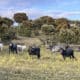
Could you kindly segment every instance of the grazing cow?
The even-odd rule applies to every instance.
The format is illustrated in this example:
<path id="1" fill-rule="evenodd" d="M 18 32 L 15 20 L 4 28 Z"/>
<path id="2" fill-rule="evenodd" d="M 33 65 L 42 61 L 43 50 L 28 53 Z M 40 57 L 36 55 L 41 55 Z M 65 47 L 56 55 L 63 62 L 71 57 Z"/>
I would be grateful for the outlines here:
<path id="1" fill-rule="evenodd" d="M 18 43 L 17 48 L 17 50 L 22 52 L 27 48 L 26 45 L 19 45 Z"/>
<path id="2" fill-rule="evenodd" d="M 66 57 L 70 57 L 70 59 L 76 59 L 74 55 L 74 53 L 73 49 L 67 46 L 66 49 L 61 48 L 61 55 L 62 55 L 64 59 L 64 61 Z"/>
<path id="3" fill-rule="evenodd" d="M 9 45 L 9 53 L 12 52 L 14 53 L 14 51 L 17 55 L 17 44 L 11 43 Z"/>
<path id="4" fill-rule="evenodd" d="M 3 43 L 0 43 L 0 51 L 4 50 L 3 49 Z"/>
<path id="5" fill-rule="evenodd" d="M 39 60 L 40 58 L 40 48 L 38 47 L 29 47 L 28 51 L 29 55 L 36 55 Z"/>

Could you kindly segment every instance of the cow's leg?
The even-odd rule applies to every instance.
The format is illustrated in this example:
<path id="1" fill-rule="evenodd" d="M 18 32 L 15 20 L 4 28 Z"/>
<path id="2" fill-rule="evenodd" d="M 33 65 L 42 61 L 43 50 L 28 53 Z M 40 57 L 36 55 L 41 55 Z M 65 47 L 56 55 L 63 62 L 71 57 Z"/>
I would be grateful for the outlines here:
<path id="1" fill-rule="evenodd" d="M 10 53 L 10 48 L 9 50 L 9 55 Z"/>
<path id="2" fill-rule="evenodd" d="M 9 47 L 9 55 L 11 51 L 11 50 Z"/>
<path id="3" fill-rule="evenodd" d="M 77 60 L 75 56 L 73 55 L 72 54 L 72 58 L 76 60 Z"/>
<path id="4" fill-rule="evenodd" d="M 41 56 L 40 57 L 40 53 L 39 52 L 37 56 L 38 58 L 39 60 Z"/>
<path id="5" fill-rule="evenodd" d="M 16 54 L 18 54 L 18 50 L 17 49 L 15 50 Z"/>
<path id="6" fill-rule="evenodd" d="M 3 48 L 1 46 L 1 52 Z"/>
<path id="7" fill-rule="evenodd" d="M 1 53 L 1 49 L 0 47 L 0 51 Z"/>
<path id="8" fill-rule="evenodd" d="M 64 55 L 63 57 L 64 61 L 66 58 Z"/>
<path id="9" fill-rule="evenodd" d="M 0 51 L 4 50 L 3 49 L 2 45 L 1 47 L 0 45 Z"/>
<path id="10" fill-rule="evenodd" d="M 16 51 L 14 47 L 13 52 L 14 55 Z"/>
<path id="11" fill-rule="evenodd" d="M 72 58 L 71 54 L 70 56 L 70 60 Z"/>
<path id="12" fill-rule="evenodd" d="M 15 53 L 14 49 L 13 51 L 13 55 Z"/>

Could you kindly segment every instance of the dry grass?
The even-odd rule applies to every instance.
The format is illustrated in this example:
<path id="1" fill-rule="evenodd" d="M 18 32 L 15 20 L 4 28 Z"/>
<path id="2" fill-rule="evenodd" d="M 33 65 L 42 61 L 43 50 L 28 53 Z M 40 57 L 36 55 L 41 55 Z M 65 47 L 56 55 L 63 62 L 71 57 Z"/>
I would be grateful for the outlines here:
<path id="1" fill-rule="evenodd" d="M 10 54 L 10 56 L 7 52 L 3 51 L 4 52 L 0 53 L 0 80 L 80 80 L 80 54 L 79 52 L 75 52 L 75 56 L 76 56 L 78 60 L 77 61 L 73 60 L 69 60 L 71 59 L 67 58 L 66 61 L 63 60 L 61 55 L 58 53 L 52 54 L 50 51 L 46 50 L 43 46 L 41 49 L 41 58 L 39 61 L 36 56 L 34 56 L 30 57 L 27 52 L 21 53 L 17 54 L 19 55 L 14 54 Z"/>
<path id="2" fill-rule="evenodd" d="M 37 45 L 41 45 L 43 43 L 37 38 L 27 38 L 23 37 L 19 40 L 13 40 L 12 42 L 18 43 L 22 43 L 28 46 L 31 45 L 36 44 Z"/>

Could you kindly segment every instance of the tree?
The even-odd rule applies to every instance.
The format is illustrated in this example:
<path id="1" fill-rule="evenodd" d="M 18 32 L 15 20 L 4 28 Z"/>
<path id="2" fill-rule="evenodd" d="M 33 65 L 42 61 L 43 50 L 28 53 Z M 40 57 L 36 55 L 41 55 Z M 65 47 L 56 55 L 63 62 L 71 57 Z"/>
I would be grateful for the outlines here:
<path id="1" fill-rule="evenodd" d="M 52 17 L 48 16 L 43 16 L 39 18 L 33 21 L 33 22 L 36 27 L 36 28 L 41 29 L 41 27 L 43 24 L 54 25 L 55 25 L 55 21 Z"/>
<path id="2" fill-rule="evenodd" d="M 28 20 L 28 15 L 27 17 L 26 13 L 15 13 L 13 19 L 14 17 L 14 19 L 17 23 L 21 23 L 26 20 Z"/>
<path id="3" fill-rule="evenodd" d="M 37 19 L 33 21 L 34 25 L 38 31 L 39 28 L 40 30 L 42 25 L 42 21 L 39 17 L 39 19 Z"/>
<path id="4" fill-rule="evenodd" d="M 28 20 L 29 21 L 23 21 L 22 24 L 19 28 L 19 35 L 22 36 L 30 37 L 32 33 L 33 28 L 32 23 L 32 22 Z"/>
<path id="5" fill-rule="evenodd" d="M 38 30 L 34 23 L 32 22 L 34 21 L 29 20 L 27 21 L 23 21 L 22 24 L 21 28 L 19 29 L 23 30 L 21 29 L 25 30 L 24 34 L 29 33 L 30 33 L 30 36 L 32 33 L 32 36 L 38 36 L 39 34 Z"/>
<path id="6" fill-rule="evenodd" d="M 76 43 L 80 43 L 80 27 L 75 26 L 77 27 L 72 27 L 71 29 L 75 34 L 75 41 Z"/>
<path id="7" fill-rule="evenodd" d="M 22 24 L 23 27 L 28 29 L 32 29 L 32 25 L 33 25 L 31 21 L 23 21 Z"/>
<path id="8" fill-rule="evenodd" d="M 65 18 L 60 18 L 58 19 L 55 20 L 56 27 L 57 25 L 56 30 L 59 31 L 61 29 L 69 29 L 70 28 L 69 21 Z"/>
<path id="9" fill-rule="evenodd" d="M 12 24 L 13 26 L 13 20 L 5 17 L 4 19 L 3 17 L 3 23 L 7 25 L 9 28 Z"/>
<path id="10" fill-rule="evenodd" d="M 2 26 L 3 22 L 2 17 L 0 17 L 0 28 Z"/>
<path id="11" fill-rule="evenodd" d="M 20 26 L 19 33 L 20 36 L 31 37 L 31 33 L 32 35 L 31 31 L 32 32 L 31 30 L 26 28 L 27 27 Z"/>
<path id="12" fill-rule="evenodd" d="M 5 24 L 4 26 L 4 21 L 2 17 L 0 17 L 0 39 L 4 33 L 8 30 L 8 26 Z"/>
<path id="13" fill-rule="evenodd" d="M 11 19 L 4 17 L 5 18 L 1 17 L 0 18 L 0 37 L 2 41 L 6 41 L 7 40 L 8 42 L 11 37 L 12 36 L 9 36 L 13 34 L 11 33 L 10 32 L 12 29 L 9 31 L 9 28 L 10 30 L 12 23 L 13 25 L 13 21 Z"/>
<path id="14" fill-rule="evenodd" d="M 48 16 L 43 16 L 39 18 L 42 20 L 42 24 L 55 25 L 55 21 L 52 17 Z"/>
<path id="15" fill-rule="evenodd" d="M 41 26 L 41 29 L 44 34 L 50 34 L 54 32 L 55 30 L 54 26 L 53 25 L 49 25 L 45 24 Z"/>
<path id="16" fill-rule="evenodd" d="M 71 27 L 76 27 L 74 26 L 79 27 L 80 27 L 80 21 L 71 21 L 73 20 L 69 21 L 69 22 L 71 25 Z"/>
<path id="17" fill-rule="evenodd" d="M 72 30 L 68 29 L 61 29 L 59 34 L 59 38 L 60 42 L 70 44 L 71 43 L 75 43 L 75 36 L 76 36 L 74 32 Z"/>

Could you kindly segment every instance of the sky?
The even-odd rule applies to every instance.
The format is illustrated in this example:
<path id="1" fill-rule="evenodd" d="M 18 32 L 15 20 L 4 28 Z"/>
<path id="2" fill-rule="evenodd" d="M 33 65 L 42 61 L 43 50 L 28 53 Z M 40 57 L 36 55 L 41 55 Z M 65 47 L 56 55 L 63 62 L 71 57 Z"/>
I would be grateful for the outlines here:
<path id="1" fill-rule="evenodd" d="M 42 16 L 50 16 L 54 18 L 60 18 L 64 17 L 72 20 L 80 20 L 80 0 L 0 0 L 0 16 L 5 17 L 13 18 L 13 15 L 16 13 L 20 12 L 24 12 L 28 15 L 29 19 L 34 19 L 38 18 Z"/>

